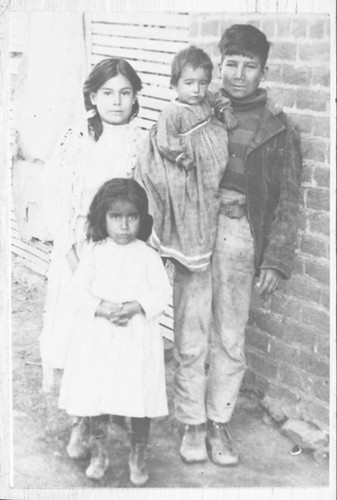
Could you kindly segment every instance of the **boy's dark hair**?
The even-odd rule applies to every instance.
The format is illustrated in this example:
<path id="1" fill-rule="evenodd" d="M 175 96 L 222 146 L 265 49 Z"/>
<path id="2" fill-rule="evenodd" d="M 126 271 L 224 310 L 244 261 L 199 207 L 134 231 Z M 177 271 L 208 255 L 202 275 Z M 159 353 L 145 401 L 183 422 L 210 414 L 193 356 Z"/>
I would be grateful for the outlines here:
<path id="1" fill-rule="evenodd" d="M 126 60 L 117 58 L 107 58 L 95 65 L 85 82 L 83 88 L 84 103 L 87 111 L 96 110 L 96 106 L 92 104 L 90 96 L 91 92 L 97 92 L 100 87 L 108 80 L 120 74 L 126 77 L 129 81 L 135 94 L 142 88 L 142 83 L 139 77 L 131 65 Z M 103 130 L 101 119 L 97 112 L 93 117 L 88 118 L 88 124 L 89 132 L 97 142 Z M 132 109 L 132 117 L 137 116 L 139 109 L 139 104 L 137 98 Z"/>
<path id="2" fill-rule="evenodd" d="M 171 69 L 171 78 L 170 82 L 172 86 L 176 86 L 180 78 L 183 70 L 187 66 L 191 66 L 194 70 L 200 67 L 209 72 L 209 81 L 211 81 L 212 77 L 213 64 L 209 56 L 201 49 L 194 46 L 190 46 L 176 54 L 172 62 Z"/>
<path id="3" fill-rule="evenodd" d="M 259 58 L 261 63 L 262 68 L 265 66 L 268 56 L 270 45 L 264 33 L 253 26 L 248 24 L 234 24 L 225 30 L 218 45 L 221 55 L 221 60 L 223 60 L 226 55 L 241 55 L 250 57 L 254 56 Z"/>
<path id="4" fill-rule="evenodd" d="M 119 178 L 115 178 L 104 183 L 94 197 L 89 209 L 88 219 L 87 239 L 96 242 L 105 239 L 108 235 L 106 228 L 106 215 L 109 210 L 112 203 L 119 199 L 127 200 L 135 204 L 141 218 L 140 226 L 137 238 L 146 241 L 150 235 L 152 228 L 152 218 L 148 213 L 148 199 L 145 191 L 134 179 Z"/>

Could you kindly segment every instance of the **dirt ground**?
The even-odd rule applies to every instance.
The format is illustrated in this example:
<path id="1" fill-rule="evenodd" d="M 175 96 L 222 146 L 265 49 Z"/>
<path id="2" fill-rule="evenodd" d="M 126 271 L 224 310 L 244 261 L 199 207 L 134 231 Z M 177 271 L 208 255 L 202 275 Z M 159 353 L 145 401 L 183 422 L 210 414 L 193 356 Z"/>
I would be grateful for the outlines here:
<path id="1" fill-rule="evenodd" d="M 13 263 L 12 309 L 13 432 L 13 485 L 18 488 L 86 488 L 131 488 L 128 478 L 127 456 L 129 448 L 127 437 L 110 435 L 110 454 L 111 464 L 103 480 L 94 483 L 85 477 L 84 473 L 88 460 L 73 461 L 66 455 L 65 448 L 69 436 L 71 419 L 56 407 L 61 373 L 58 374 L 55 390 L 49 394 L 41 393 L 41 371 L 38 342 L 42 324 L 42 312 L 46 288 L 46 280 L 24 267 L 18 258 Z M 203 464 L 185 465 L 178 456 L 182 428 L 173 416 L 172 384 L 174 364 L 170 341 L 165 342 L 167 358 L 166 366 L 170 416 L 153 422 L 149 460 L 150 480 L 147 487 L 151 488 L 268 487 L 320 487 L 328 485 L 329 466 L 327 461 L 317 463 L 310 452 L 303 452 L 298 455 L 290 455 L 293 445 L 267 417 L 253 394 L 244 392 L 240 397 L 229 429 L 241 455 L 238 467 L 218 467 L 210 461 Z"/>

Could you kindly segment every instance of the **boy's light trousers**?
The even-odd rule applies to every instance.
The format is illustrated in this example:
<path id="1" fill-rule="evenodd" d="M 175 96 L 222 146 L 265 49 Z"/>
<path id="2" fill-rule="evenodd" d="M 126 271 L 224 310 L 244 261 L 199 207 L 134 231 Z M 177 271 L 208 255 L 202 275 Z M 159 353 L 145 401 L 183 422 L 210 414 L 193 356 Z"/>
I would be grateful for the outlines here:
<path id="1" fill-rule="evenodd" d="M 245 327 L 248 319 L 249 307 L 252 285 L 255 272 L 254 265 L 254 246 L 249 224 L 246 216 L 239 218 L 230 218 L 220 212 L 218 220 L 217 238 L 213 254 L 211 268 L 203 272 L 185 273 L 177 269 L 175 273 L 173 298 L 174 310 L 175 352 L 177 363 L 175 375 L 175 393 L 176 417 L 185 424 L 194 425 L 205 422 L 207 418 L 217 422 L 225 423 L 230 420 L 237 399 L 245 369 L 244 345 Z M 222 189 L 222 206 L 236 197 L 243 197 L 238 193 Z"/>

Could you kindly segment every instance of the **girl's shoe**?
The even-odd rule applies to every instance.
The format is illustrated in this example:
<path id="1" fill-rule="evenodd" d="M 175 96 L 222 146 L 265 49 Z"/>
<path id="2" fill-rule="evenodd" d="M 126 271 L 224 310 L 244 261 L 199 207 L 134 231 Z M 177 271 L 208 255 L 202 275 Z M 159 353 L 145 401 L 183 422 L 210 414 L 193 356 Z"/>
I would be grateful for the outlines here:
<path id="1" fill-rule="evenodd" d="M 149 481 L 149 476 L 147 468 L 148 448 L 148 441 L 144 440 L 137 442 L 134 438 L 134 436 L 131 436 L 131 451 L 129 456 L 130 480 L 133 485 L 138 486 L 143 486 Z"/>
<path id="2" fill-rule="evenodd" d="M 87 477 L 94 480 L 98 480 L 102 479 L 105 473 L 109 466 L 109 459 L 107 447 L 107 443 L 106 436 L 100 437 L 96 437 L 92 436 L 90 440 L 91 461 L 85 473 Z"/>
<path id="3" fill-rule="evenodd" d="M 77 417 L 74 419 L 73 426 L 69 442 L 66 449 L 68 456 L 73 459 L 84 459 L 88 456 L 89 452 L 88 445 L 89 429 L 89 425 L 88 418 L 84 417 Z"/>

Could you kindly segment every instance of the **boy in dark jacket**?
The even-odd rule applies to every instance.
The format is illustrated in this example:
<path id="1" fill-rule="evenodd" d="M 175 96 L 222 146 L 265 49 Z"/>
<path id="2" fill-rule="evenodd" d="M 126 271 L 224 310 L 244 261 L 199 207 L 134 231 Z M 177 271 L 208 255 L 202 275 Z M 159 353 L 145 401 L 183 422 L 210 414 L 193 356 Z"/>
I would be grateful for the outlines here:
<path id="1" fill-rule="evenodd" d="M 302 163 L 299 135 L 287 116 L 269 101 L 266 90 L 258 87 L 267 74 L 266 63 L 270 45 L 263 33 L 251 25 L 233 25 L 224 32 L 220 41 L 222 89 L 223 94 L 230 99 L 239 126 L 228 134 L 230 159 L 220 186 L 221 206 L 218 220 L 217 237 L 212 257 L 211 268 L 203 272 L 188 273 L 176 268 L 174 284 L 175 338 L 177 366 L 175 377 L 176 417 L 186 426 L 180 450 L 181 457 L 188 463 L 207 460 L 207 445 L 213 462 L 220 465 L 232 465 L 238 463 L 238 454 L 230 438 L 226 424 L 230 421 L 240 389 L 245 369 L 244 340 L 251 293 L 254 277 L 258 277 L 257 286 L 261 295 L 270 294 L 276 289 L 279 281 L 290 277 L 296 239 L 299 192 Z M 210 336 L 212 346 L 208 354 Z M 210 369 L 205 370 L 206 359 Z"/>

